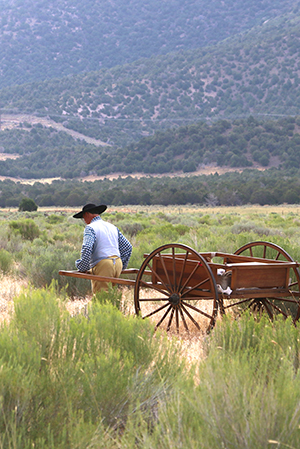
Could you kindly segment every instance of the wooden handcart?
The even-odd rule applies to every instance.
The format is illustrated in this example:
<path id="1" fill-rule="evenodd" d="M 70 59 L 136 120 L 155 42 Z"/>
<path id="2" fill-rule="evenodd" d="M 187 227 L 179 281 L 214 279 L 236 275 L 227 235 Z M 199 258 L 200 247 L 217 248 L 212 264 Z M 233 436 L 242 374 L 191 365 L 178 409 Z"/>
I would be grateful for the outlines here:
<path id="1" fill-rule="evenodd" d="M 299 300 L 300 282 L 299 264 L 293 260 L 285 250 L 273 243 L 258 241 L 245 244 L 233 254 L 218 252 L 199 253 L 186 245 L 174 243 L 163 245 L 144 257 L 144 261 L 139 269 L 128 269 L 121 273 L 125 275 L 134 274 L 135 279 L 115 278 L 107 278 L 77 271 L 59 271 L 60 275 L 99 280 L 134 287 L 134 301 L 136 314 L 154 321 L 156 327 L 177 332 L 191 332 L 195 330 L 205 333 L 209 332 L 215 324 L 218 313 L 224 314 L 228 309 L 238 315 L 248 308 L 258 314 L 265 312 L 272 320 L 277 313 L 285 317 L 291 316 L 295 324 L 300 316 L 300 304 Z"/>

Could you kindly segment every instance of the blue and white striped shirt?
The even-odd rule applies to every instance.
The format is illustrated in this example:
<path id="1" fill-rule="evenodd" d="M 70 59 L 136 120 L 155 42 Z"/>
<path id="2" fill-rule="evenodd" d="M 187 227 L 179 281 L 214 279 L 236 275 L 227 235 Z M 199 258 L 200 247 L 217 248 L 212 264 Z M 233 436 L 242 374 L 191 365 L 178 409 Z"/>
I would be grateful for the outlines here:
<path id="1" fill-rule="evenodd" d="M 81 258 L 75 261 L 75 265 L 80 272 L 84 272 L 89 270 L 92 267 L 91 264 L 93 253 L 96 241 L 96 233 L 92 226 L 87 225 L 84 231 L 83 242 L 81 252 Z M 123 265 L 123 269 L 127 268 L 128 264 L 131 254 L 132 250 L 132 246 L 129 241 L 125 238 L 118 228 L 116 228 L 118 235 L 118 248 Z M 94 223 L 98 220 L 102 220 L 100 216 L 96 216 L 98 217 L 94 217 L 91 223 Z M 111 256 L 116 255 L 113 247 Z"/>

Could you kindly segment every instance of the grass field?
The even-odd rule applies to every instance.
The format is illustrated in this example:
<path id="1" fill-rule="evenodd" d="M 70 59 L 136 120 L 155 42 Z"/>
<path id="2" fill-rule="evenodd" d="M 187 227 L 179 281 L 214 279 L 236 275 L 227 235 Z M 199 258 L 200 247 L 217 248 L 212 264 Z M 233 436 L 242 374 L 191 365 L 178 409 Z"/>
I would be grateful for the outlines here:
<path id="1" fill-rule="evenodd" d="M 57 271 L 75 269 L 74 260 L 79 257 L 84 225 L 71 217 L 79 208 L 39 208 L 37 212 L 27 213 L 12 209 L 0 210 L 0 324 L 0 448 L 28 449 L 34 447 L 42 449 L 176 449 L 217 449 L 298 448 L 300 423 L 300 373 L 299 326 L 293 326 L 291 318 L 271 321 L 265 315 L 260 319 L 251 315 L 218 317 L 214 328 L 208 336 L 194 328 L 192 332 L 155 332 L 150 319 L 140 320 L 135 317 L 133 289 L 126 287 L 92 299 L 88 281 L 80 280 L 81 284 L 64 284 Z M 116 224 L 134 245 L 129 267 L 140 267 L 145 254 L 166 243 L 175 242 L 192 247 L 199 253 L 221 251 L 232 253 L 247 242 L 260 240 L 269 241 L 281 246 L 296 260 L 300 260 L 300 206 L 200 207 L 129 207 L 109 207 L 103 218 Z"/>
<path id="2" fill-rule="evenodd" d="M 162 207 L 158 206 L 131 206 L 109 207 L 103 217 L 120 227 L 124 234 L 134 233 L 128 236 L 134 245 L 131 267 L 139 268 L 142 260 L 142 253 L 149 252 L 162 244 L 173 242 L 180 242 L 193 248 L 197 251 L 218 251 L 233 252 L 243 244 L 250 241 L 261 240 L 273 241 L 285 247 L 285 236 L 288 249 L 295 247 L 293 257 L 297 260 L 298 252 L 300 213 L 300 205 L 283 205 L 277 206 L 258 206 L 253 205 L 238 207 L 200 207 L 196 205 Z M 0 220 L 6 224 L 17 218 L 22 221 L 23 217 L 32 217 L 44 234 L 43 241 L 34 240 L 37 254 L 42 255 L 38 249 L 41 244 L 44 248 L 43 253 L 49 252 L 46 267 L 52 264 L 51 258 L 56 258 L 55 252 L 61 248 L 63 242 L 71 249 L 80 251 L 83 227 L 81 221 L 72 219 L 72 215 L 80 208 L 40 207 L 36 213 L 20 213 L 16 208 L 4 209 L 0 210 Z M 18 268 L 7 276 L 2 275 L 0 282 L 2 293 L 0 308 L 1 317 L 7 317 L 7 311 L 14 296 L 20 292 L 20 288 L 35 280 L 34 267 L 32 263 L 29 277 L 23 274 L 25 270 L 21 268 L 21 277 L 18 273 Z M 3 241 L 2 247 L 8 249 L 14 257 L 21 258 L 26 251 L 32 253 L 32 244 L 25 241 L 14 243 L 11 239 L 6 245 Z M 86 293 L 73 296 L 68 303 L 68 307 L 71 313 L 80 311 L 91 298 L 91 293 Z M 134 314 L 133 289 L 124 289 L 124 300 L 127 304 L 127 314 Z M 60 223 L 51 225 L 47 224 L 48 219 L 57 216 L 64 220 Z M 55 277 L 58 269 L 66 269 L 63 259 L 58 266 L 51 266 Z M 198 339 L 197 330 L 194 330 L 193 335 L 184 339 L 190 340 L 194 338 Z M 72 229 L 72 243 L 66 231 L 67 227 Z M 17 261 L 15 266 L 22 267 L 22 261 Z M 20 244 L 25 248 L 20 253 Z M 47 279 L 52 279 L 50 273 Z M 84 281 L 87 286 L 90 281 Z M 137 231 L 133 230 L 138 224 Z M 182 230 L 181 225 L 185 226 Z"/>

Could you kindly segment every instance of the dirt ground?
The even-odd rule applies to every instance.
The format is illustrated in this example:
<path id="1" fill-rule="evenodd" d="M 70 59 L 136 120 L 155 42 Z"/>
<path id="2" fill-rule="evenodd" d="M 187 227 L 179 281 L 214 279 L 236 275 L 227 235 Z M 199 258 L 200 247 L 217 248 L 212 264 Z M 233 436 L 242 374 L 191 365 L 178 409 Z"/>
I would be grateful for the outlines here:
<path id="1" fill-rule="evenodd" d="M 0 276 L 0 287 L 1 291 L 0 302 L 0 323 L 3 323 L 5 321 L 9 321 L 12 313 L 13 313 L 13 301 L 15 297 L 22 293 L 22 291 L 28 287 L 28 284 L 26 280 L 18 278 L 11 276 Z M 88 297 L 84 299 L 76 299 L 67 301 L 66 306 L 72 316 L 80 312 L 88 303 L 92 298 Z"/>

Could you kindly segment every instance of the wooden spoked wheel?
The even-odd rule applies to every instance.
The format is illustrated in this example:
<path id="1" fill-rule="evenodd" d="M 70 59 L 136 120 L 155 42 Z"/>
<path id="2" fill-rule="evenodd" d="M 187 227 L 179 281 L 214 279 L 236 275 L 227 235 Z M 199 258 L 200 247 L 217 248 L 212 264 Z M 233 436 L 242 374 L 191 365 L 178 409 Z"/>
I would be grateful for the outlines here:
<path id="1" fill-rule="evenodd" d="M 300 314 L 299 291 L 300 287 L 300 274 L 297 267 L 291 267 L 289 271 L 289 284 L 288 288 L 290 295 L 282 297 L 250 298 L 246 300 L 235 301 L 222 308 L 225 310 L 231 307 L 238 307 L 242 310 L 249 309 L 256 313 L 266 312 L 272 321 L 273 317 L 279 314 L 286 318 L 291 315 L 294 322 L 298 321 Z M 286 261 L 295 262 L 292 258 L 284 249 L 277 245 L 269 242 L 261 241 L 255 241 L 247 244 L 238 249 L 234 254 L 277 261 Z"/>
<path id="2" fill-rule="evenodd" d="M 143 318 L 149 318 L 154 322 L 156 327 L 168 331 L 180 333 L 190 333 L 194 331 L 206 333 L 210 331 L 214 325 L 217 314 L 218 302 L 218 296 L 216 283 L 207 261 L 198 253 L 190 247 L 180 244 L 167 244 L 158 248 L 146 257 L 137 275 L 134 294 L 135 310 L 137 314 Z"/>

